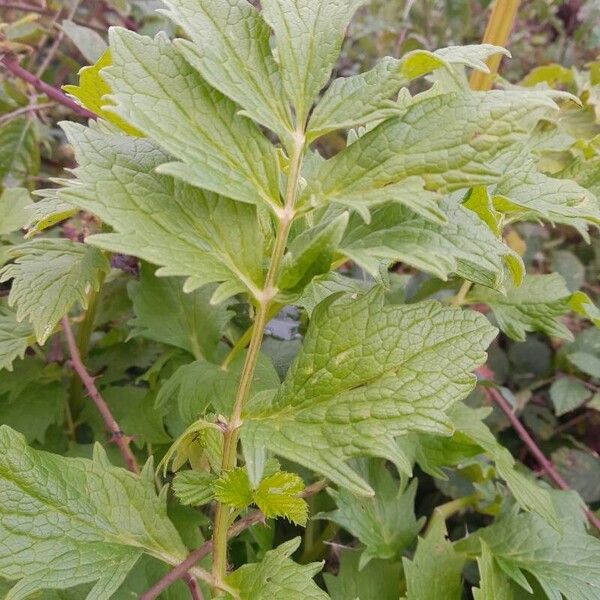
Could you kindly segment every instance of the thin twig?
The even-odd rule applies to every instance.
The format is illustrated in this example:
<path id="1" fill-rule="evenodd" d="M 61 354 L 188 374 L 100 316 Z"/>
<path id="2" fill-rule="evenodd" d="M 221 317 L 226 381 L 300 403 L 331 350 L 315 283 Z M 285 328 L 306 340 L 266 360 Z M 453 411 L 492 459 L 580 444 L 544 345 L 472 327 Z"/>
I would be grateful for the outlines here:
<path id="1" fill-rule="evenodd" d="M 23 114 L 34 112 L 41 111 L 54 106 L 56 104 L 53 102 L 48 102 L 50 103 L 28 105 L 15 110 L 0 117 L 0 124 L 11 120 Z"/>
<path id="2" fill-rule="evenodd" d="M 493 388 L 484 388 L 487 394 L 499 407 L 505 414 L 519 437 L 539 463 L 542 469 L 554 483 L 559 488 L 563 490 L 571 490 L 568 485 L 557 471 L 554 466 L 543 453 L 535 441 L 523 425 L 506 400 L 498 390 Z M 600 531 L 600 520 L 588 506 L 584 504 L 584 512 L 589 522 Z M 477 373 L 484 378 L 491 379 L 493 374 L 486 366 L 477 369 Z"/>
<path id="3" fill-rule="evenodd" d="M 79 116 L 90 119 L 96 119 L 97 115 L 80 106 L 58 89 L 44 82 L 22 67 L 12 55 L 5 55 L 0 58 L 0 64 L 4 66 L 8 71 L 17 77 L 28 83 L 37 90 L 46 95 L 53 100 L 69 108 Z"/>
<path id="4" fill-rule="evenodd" d="M 201 591 L 195 578 L 190 574 L 186 573 L 183 578 L 186 582 L 190 591 L 191 596 L 193 600 L 203 600 L 203 596 Z"/>
<path id="5" fill-rule="evenodd" d="M 89 395 L 94 402 L 105 423 L 106 428 L 111 435 L 111 439 L 118 448 L 129 470 L 135 473 L 139 473 L 140 471 L 135 457 L 129 446 L 130 442 L 130 438 L 124 435 L 117 422 L 114 418 L 106 402 L 95 385 L 94 378 L 90 376 L 80 357 L 79 351 L 67 315 L 62 320 L 62 325 L 71 358 L 70 363 L 79 376 Z"/>
<path id="6" fill-rule="evenodd" d="M 193 567 L 200 560 L 211 553 L 213 548 L 213 541 L 209 540 L 201 546 L 190 553 L 186 559 L 172 570 L 137 599 L 139 600 L 154 600 L 166 589 L 173 583 L 179 579 L 185 576 L 189 569 Z M 260 510 L 254 510 L 244 517 L 235 522 L 227 531 L 227 540 L 232 539 L 256 523 L 265 523 L 265 517 Z M 306 487 L 300 496 L 306 498 L 315 495 L 324 489 L 327 485 L 327 480 L 320 480 Z"/>

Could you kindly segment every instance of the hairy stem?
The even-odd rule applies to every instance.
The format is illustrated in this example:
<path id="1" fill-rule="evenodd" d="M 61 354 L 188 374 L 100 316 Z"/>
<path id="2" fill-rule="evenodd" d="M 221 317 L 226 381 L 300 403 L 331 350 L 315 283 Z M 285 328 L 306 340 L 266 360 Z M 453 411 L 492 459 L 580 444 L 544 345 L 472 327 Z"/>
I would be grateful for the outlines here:
<path id="1" fill-rule="evenodd" d="M 258 301 L 258 306 L 250 340 L 232 412 L 224 438 L 222 470 L 226 471 L 235 467 L 237 463 L 237 447 L 242 411 L 249 394 L 258 358 L 264 331 L 268 321 L 271 307 L 277 291 L 275 286 L 280 267 L 285 251 L 290 230 L 294 217 L 294 206 L 296 201 L 298 184 L 305 143 L 305 136 L 301 130 L 295 133 L 293 149 L 289 169 L 284 206 L 279 215 L 279 221 L 273 250 L 262 294 Z M 214 523 L 213 576 L 216 582 L 220 582 L 225 578 L 227 563 L 227 533 L 230 523 L 230 509 L 222 503 L 217 503 Z"/>
<path id="2" fill-rule="evenodd" d="M 487 394 L 499 407 L 507 417 L 515 431 L 531 453 L 536 459 L 543 470 L 558 488 L 565 490 L 570 490 L 568 485 L 556 470 L 554 466 L 546 457 L 535 441 L 522 424 L 519 419 L 501 393 L 495 388 L 484 388 Z M 600 520 L 592 510 L 585 504 L 584 512 L 588 520 L 600 532 Z M 477 372 L 480 376 L 491 379 L 493 374 L 486 366 L 478 368 Z"/>
<path id="3" fill-rule="evenodd" d="M 38 91 L 46 95 L 51 99 L 67 107 L 81 117 L 92 119 L 98 118 L 95 114 L 82 107 L 72 100 L 60 90 L 46 83 L 22 67 L 13 55 L 5 55 L 0 58 L 0 64 L 4 66 L 10 73 L 28 83 Z"/>
<path id="4" fill-rule="evenodd" d="M 94 402 L 104 422 L 106 428 L 111 435 L 111 439 L 117 446 L 129 470 L 135 473 L 140 472 L 136 459 L 129 445 L 131 440 L 124 435 L 112 414 L 106 402 L 95 385 L 94 378 L 90 376 L 85 366 L 82 361 L 78 347 L 67 315 L 62 320 L 62 326 L 71 358 L 70 363 L 72 367 L 79 376 L 89 395 Z"/>

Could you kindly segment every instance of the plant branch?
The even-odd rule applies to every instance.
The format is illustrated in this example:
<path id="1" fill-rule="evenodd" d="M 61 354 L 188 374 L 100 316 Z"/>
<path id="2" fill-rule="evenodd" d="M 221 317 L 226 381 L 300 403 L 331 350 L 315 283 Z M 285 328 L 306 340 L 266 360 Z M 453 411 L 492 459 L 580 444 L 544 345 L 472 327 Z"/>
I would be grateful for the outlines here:
<path id="1" fill-rule="evenodd" d="M 213 541 L 209 540 L 201 546 L 190 553 L 186 559 L 172 570 L 143 594 L 137 600 L 154 600 L 166 589 L 173 583 L 184 576 L 196 563 L 213 551 Z M 265 517 L 260 510 L 254 510 L 244 517 L 235 522 L 227 531 L 227 540 L 232 539 L 247 529 L 255 524 L 265 522 Z M 300 496 L 306 498 L 315 495 L 324 489 L 327 485 L 327 480 L 320 480 L 306 487 Z"/>
<path id="2" fill-rule="evenodd" d="M 296 131 L 293 137 L 293 146 L 288 175 L 284 205 L 277 214 L 279 221 L 274 246 L 261 297 L 257 298 L 258 306 L 248 349 L 243 367 L 231 417 L 224 435 L 222 470 L 227 471 L 235 467 L 237 462 L 237 447 L 242 411 L 249 394 L 264 333 L 273 301 L 277 293 L 276 282 L 294 216 L 294 210 L 302 160 L 305 147 L 305 136 L 303 131 Z M 221 582 L 225 575 L 227 564 L 227 534 L 230 518 L 230 510 L 225 504 L 218 502 L 215 515 L 213 541 L 214 545 L 212 574 L 216 582 Z"/>
<path id="3" fill-rule="evenodd" d="M 571 490 L 568 485 L 557 471 L 551 461 L 546 457 L 533 438 L 525 428 L 504 397 L 497 389 L 493 388 L 484 388 L 486 393 L 499 407 L 505 414 L 519 437 L 539 463 L 542 469 L 557 487 L 563 490 Z M 600 531 L 600 520 L 588 506 L 584 504 L 584 511 L 588 520 L 594 527 Z M 491 380 L 493 374 L 486 366 L 478 368 L 476 372 L 481 376 Z"/>
<path id="4" fill-rule="evenodd" d="M 46 83 L 22 67 L 12 55 L 6 54 L 0 58 L 0 64 L 4 66 L 10 73 L 28 83 L 38 91 L 46 95 L 51 99 L 65 106 L 75 112 L 78 116 L 90 119 L 96 119 L 97 115 L 80 106 L 61 91 Z"/>
<path id="5" fill-rule="evenodd" d="M 69 320 L 67 315 L 62 320 L 62 326 L 71 358 L 70 363 L 72 367 L 79 376 L 89 395 L 92 399 L 102 417 L 108 432 L 112 435 L 111 439 L 117 446 L 129 470 L 135 473 L 139 473 L 140 471 L 135 457 L 129 446 L 131 439 L 124 435 L 112 414 L 106 402 L 95 385 L 94 378 L 90 376 L 85 366 L 82 361 Z"/>
<path id="6" fill-rule="evenodd" d="M 186 573 L 183 578 L 186 582 L 190 591 L 191 596 L 193 600 L 203 600 L 202 594 L 199 588 L 196 580 L 193 576 L 188 573 Z"/>
<path id="7" fill-rule="evenodd" d="M 0 124 L 14 119 L 24 114 L 41 111 L 45 110 L 54 106 L 56 104 L 53 102 L 47 102 L 49 103 L 37 104 L 31 104 L 17 109 L 9 113 L 5 114 L 0 117 Z"/>

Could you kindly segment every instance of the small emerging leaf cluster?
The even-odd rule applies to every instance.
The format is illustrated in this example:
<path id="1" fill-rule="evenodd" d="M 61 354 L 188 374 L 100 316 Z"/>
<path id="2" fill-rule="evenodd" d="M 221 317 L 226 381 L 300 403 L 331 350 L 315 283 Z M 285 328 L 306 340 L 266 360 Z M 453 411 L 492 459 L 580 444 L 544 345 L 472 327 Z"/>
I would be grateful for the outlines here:
<path id="1" fill-rule="evenodd" d="M 486 60 L 507 51 L 487 44 L 414 51 L 383 59 L 367 72 L 331 79 L 347 28 L 362 0 L 262 0 L 260 11 L 245 0 L 165 0 L 162 11 L 178 34 L 150 37 L 117 26 L 109 30 L 109 44 L 65 91 L 99 118 L 86 125 L 65 121 L 61 125 L 78 165 L 32 203 L 25 188 L 6 187 L 0 197 L 0 235 L 31 225 L 27 240 L 3 250 L 0 282 L 11 286 L 0 306 L 0 367 L 15 374 L 0 373 L 0 576 L 12 583 L 6 600 L 22 600 L 44 590 L 73 588 L 90 600 L 115 598 L 139 570 L 175 568 L 200 543 L 199 524 L 212 533 L 206 559 L 188 570 L 208 595 L 241 599 L 452 600 L 462 598 L 467 563 L 480 569 L 474 598 L 544 597 L 589 600 L 600 597 L 600 542 L 585 530 L 582 499 L 575 493 L 552 490 L 519 465 L 488 428 L 489 408 L 473 405 L 476 376 L 498 331 L 522 343 L 532 331 L 572 342 L 565 357 L 581 372 L 600 377 L 600 360 L 575 338 L 563 318 L 572 312 L 600 326 L 600 312 L 585 292 L 571 288 L 559 273 L 528 273 L 513 231 L 518 222 L 543 222 L 571 228 L 586 239 L 600 223 L 598 138 L 580 140 L 574 115 L 587 114 L 598 76 L 573 94 L 543 85 L 557 74 L 536 71 L 521 83 L 489 91 L 471 90 L 466 71 L 488 71 Z M 66 396 L 61 360 L 42 361 L 40 346 L 57 339 L 53 353 L 61 352 L 57 329 L 79 306 L 85 313 L 78 326 L 80 352 L 97 379 L 103 402 L 131 440 L 136 456 L 149 458 L 140 474 L 125 472 L 92 438 L 101 439 L 102 424 L 74 378 Z M 352 535 L 361 547 L 341 552 L 338 575 L 325 574 L 326 593 L 313 579 L 323 567 L 310 547 L 292 561 L 300 540 L 276 538 L 274 520 L 281 517 L 309 531 L 319 519 Z M 450 470 L 461 476 L 467 490 L 426 518 L 415 517 L 416 468 L 451 487 Z M 455 543 L 448 535 L 445 519 L 468 507 L 492 521 Z M 35 236 L 81 211 L 94 216 L 84 240 Z M 289 310 L 299 331 L 285 352 L 268 333 Z M 64 419 L 71 429 L 64 456 L 40 450 Z M 254 524 L 237 545 L 255 548 L 243 565 L 227 539 Z M 33 425 L 18 411 L 24 393 L 37 399 Z M 394 272 L 398 266 L 426 281 L 417 290 Z M 14 131 L 0 130 L 8 145 L 29 132 L 14 120 Z M 129 259 L 136 276 L 127 279 L 113 267 Z M 565 396 L 566 377 L 551 385 L 552 400 Z M 327 139 L 343 135 L 341 150 L 327 153 Z M 363 274 L 362 279 L 348 277 L 350 263 Z M 39 355 L 21 361 L 30 347 Z"/>

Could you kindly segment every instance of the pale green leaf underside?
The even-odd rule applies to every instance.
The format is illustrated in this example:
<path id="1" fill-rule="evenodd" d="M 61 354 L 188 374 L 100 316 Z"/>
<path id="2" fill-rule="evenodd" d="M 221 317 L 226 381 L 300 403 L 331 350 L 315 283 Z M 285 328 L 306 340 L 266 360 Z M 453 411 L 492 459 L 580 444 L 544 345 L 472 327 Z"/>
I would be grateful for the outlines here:
<path id="1" fill-rule="evenodd" d="M 572 340 L 573 336 L 567 327 L 558 318 L 570 311 L 569 304 L 570 293 L 566 286 L 563 278 L 557 273 L 546 275 L 526 275 L 520 287 L 516 287 L 509 283 L 505 295 L 478 285 L 469 296 L 467 301 L 487 303 L 493 312 L 500 329 L 512 338 L 518 341 L 525 341 L 527 332 L 539 331 L 551 336 Z"/>
<path id="2" fill-rule="evenodd" d="M 557 107 L 549 96 L 493 91 L 484 93 L 457 93 L 417 96 L 402 116 L 387 119 L 329 160 L 323 162 L 310 179 L 305 194 L 323 202 L 332 199 L 383 188 L 411 176 L 420 176 L 430 190 L 449 191 L 499 181 L 502 173 L 490 163 L 504 149 L 524 140 L 538 120 L 555 112 Z"/>
<path id="3" fill-rule="evenodd" d="M 240 600 L 272 600 L 279 598 L 290 600 L 328 600 L 327 594 L 319 588 L 312 579 L 322 569 L 322 563 L 313 563 L 302 565 L 294 563 L 289 557 L 298 547 L 300 543 L 300 538 L 296 538 L 282 544 L 275 549 L 267 552 L 261 562 L 244 565 L 226 578 L 227 583 L 239 591 Z"/>
<path id="4" fill-rule="evenodd" d="M 254 120 L 275 132 L 283 139 L 293 130 L 289 108 L 284 96 L 283 88 L 278 66 L 271 53 L 269 40 L 271 32 L 258 11 L 245 0 L 186 0 L 165 0 L 167 16 L 181 26 L 191 40 L 177 40 L 176 45 L 189 63 L 196 68 L 209 84 L 236 102 Z"/>
<path id="5" fill-rule="evenodd" d="M 357 75 L 335 79 L 328 88 L 312 113 L 309 124 L 309 137 L 314 138 L 336 129 L 347 129 L 360 124 L 367 124 L 393 116 L 402 114 L 404 107 L 393 98 L 403 86 L 408 85 L 411 80 L 441 68 L 451 69 L 454 64 L 462 64 L 479 70 L 490 71 L 484 61 L 493 54 L 506 53 L 504 49 L 486 44 L 457 47 L 448 47 L 431 52 L 421 49 L 410 52 L 399 59 L 384 57 L 371 70 Z"/>
<path id="6" fill-rule="evenodd" d="M 0 282 L 12 280 L 9 300 L 10 306 L 17 306 L 17 317 L 19 321 L 27 319 L 32 323 L 37 340 L 41 345 L 49 337 L 62 317 L 66 315 L 76 302 L 86 307 L 88 293 L 93 289 L 98 289 L 101 277 L 109 270 L 108 260 L 98 249 L 64 239 L 38 239 L 10 249 L 9 256 L 15 260 L 0 270 Z"/>
<path id="7" fill-rule="evenodd" d="M 166 514 L 166 507 L 156 496 L 152 482 L 143 480 L 123 469 L 106 466 L 106 459 L 95 461 L 62 457 L 28 448 L 22 435 L 4 425 L 0 429 L 0 496 L 1 530 L 0 576 L 10 580 L 20 580 L 9 593 L 6 600 L 21 600 L 43 588 L 63 589 L 85 582 L 99 581 L 88 598 L 107 600 L 144 551 L 174 564 L 186 556 L 186 549 Z"/>
<path id="8" fill-rule="evenodd" d="M 482 554 L 477 560 L 480 576 L 479 588 L 473 588 L 472 591 L 475 600 L 514 600 L 514 597 L 510 581 L 500 568 L 496 562 L 486 543 L 482 541 L 481 546 Z"/>
<path id="9" fill-rule="evenodd" d="M 284 88 L 295 109 L 297 123 L 303 124 L 317 95 L 327 82 L 338 57 L 347 27 L 354 12 L 365 0 L 263 0 L 261 13 L 266 22 L 271 26 L 275 34 L 275 44 Z"/>
<path id="10" fill-rule="evenodd" d="M 168 153 L 182 161 L 160 165 L 160 172 L 177 176 L 189 183 L 243 202 L 272 205 L 279 204 L 279 179 L 275 149 L 252 121 L 237 114 L 239 107 L 206 83 L 195 69 L 188 64 L 166 36 L 160 33 L 154 40 L 120 28 L 111 28 L 110 35 L 113 66 L 103 71 L 103 75 L 113 90 L 111 98 L 116 102 L 115 112 L 146 134 Z"/>
<path id="11" fill-rule="evenodd" d="M 592 536 L 568 528 L 560 534 L 537 516 L 530 514 L 519 514 L 507 517 L 495 524 L 478 532 L 479 536 L 484 540 L 494 558 L 505 573 L 510 577 L 514 572 L 527 571 L 535 577 L 549 598 L 560 600 L 561 595 L 570 600 L 596 600 L 600 595 L 600 541 Z"/>
<path id="12" fill-rule="evenodd" d="M 380 456 L 393 460 L 402 470 L 409 470 L 406 460 L 395 449 L 394 438 L 410 431 L 428 431 L 446 435 L 452 433 L 452 425 L 444 412 L 455 402 L 467 395 L 475 383 L 471 371 L 485 360 L 485 349 L 496 332 L 482 315 L 445 308 L 434 302 L 403 306 L 384 306 L 381 290 L 376 289 L 356 300 L 347 297 L 327 299 L 315 310 L 300 353 L 292 365 L 283 384 L 274 396 L 268 393 L 257 396 L 248 408 L 242 436 L 256 444 L 263 444 L 278 454 L 322 473 L 336 483 L 358 494 L 371 495 L 373 490 L 344 461 L 355 456 Z"/>
<path id="13" fill-rule="evenodd" d="M 162 267 L 157 274 L 187 276 L 186 291 L 211 282 L 227 282 L 236 291 L 255 290 L 261 285 L 263 277 L 262 261 L 264 242 L 256 218 L 256 207 L 237 202 L 197 188 L 155 172 L 155 168 L 170 159 L 148 139 L 131 138 L 118 134 L 109 134 L 69 123 L 62 124 L 74 149 L 79 166 L 74 172 L 78 179 L 62 181 L 67 186 L 59 192 L 59 199 L 95 214 L 115 229 L 114 233 L 98 234 L 87 238 L 87 242 L 115 252 L 131 254 Z"/>
<path id="14" fill-rule="evenodd" d="M 493 288 L 502 288 L 504 281 L 504 260 L 511 252 L 509 248 L 494 236 L 488 227 L 475 214 L 461 206 L 454 196 L 445 198 L 439 207 L 446 220 L 445 224 L 433 223 L 397 204 L 384 206 L 371 211 L 371 223 L 364 223 L 357 215 L 353 216 L 341 245 L 341 251 L 372 274 L 376 274 L 381 263 L 403 262 L 446 280 L 452 273 Z"/>

